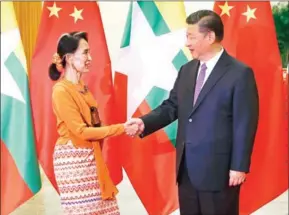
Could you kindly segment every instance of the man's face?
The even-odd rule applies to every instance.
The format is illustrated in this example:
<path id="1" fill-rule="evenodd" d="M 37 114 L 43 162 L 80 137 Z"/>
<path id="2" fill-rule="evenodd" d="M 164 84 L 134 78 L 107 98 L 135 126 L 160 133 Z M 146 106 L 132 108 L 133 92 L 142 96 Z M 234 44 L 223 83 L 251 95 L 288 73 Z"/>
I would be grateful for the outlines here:
<path id="1" fill-rule="evenodd" d="M 212 42 L 210 35 L 211 32 L 200 32 L 200 30 L 198 24 L 189 25 L 191 24 L 189 24 L 187 28 L 187 32 L 186 34 L 187 40 L 186 45 L 190 51 L 193 58 L 195 59 L 199 59 L 210 50 L 210 49 Z"/>

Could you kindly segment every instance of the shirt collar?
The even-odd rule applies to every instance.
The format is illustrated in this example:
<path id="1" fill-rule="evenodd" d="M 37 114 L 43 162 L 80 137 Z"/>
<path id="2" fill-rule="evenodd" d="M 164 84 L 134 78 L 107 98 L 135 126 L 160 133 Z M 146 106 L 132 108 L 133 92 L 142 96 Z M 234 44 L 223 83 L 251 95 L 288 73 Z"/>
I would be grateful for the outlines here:
<path id="1" fill-rule="evenodd" d="M 207 61 L 203 62 L 205 61 L 200 61 L 200 65 L 203 65 L 201 64 L 206 63 L 206 67 L 209 69 L 211 69 L 215 66 L 218 61 L 224 50 L 222 47 L 221 51 L 220 51 L 213 57 Z"/>

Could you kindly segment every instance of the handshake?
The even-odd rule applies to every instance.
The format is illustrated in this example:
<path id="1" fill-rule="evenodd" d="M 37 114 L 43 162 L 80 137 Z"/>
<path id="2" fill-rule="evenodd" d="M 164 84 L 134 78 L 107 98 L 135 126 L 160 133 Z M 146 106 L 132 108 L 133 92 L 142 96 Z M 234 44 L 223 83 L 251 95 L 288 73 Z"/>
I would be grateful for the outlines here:
<path id="1" fill-rule="evenodd" d="M 142 120 L 138 118 L 133 118 L 129 120 L 125 123 L 124 122 L 125 132 L 128 136 L 134 137 L 141 134 L 144 130 L 144 124 Z"/>

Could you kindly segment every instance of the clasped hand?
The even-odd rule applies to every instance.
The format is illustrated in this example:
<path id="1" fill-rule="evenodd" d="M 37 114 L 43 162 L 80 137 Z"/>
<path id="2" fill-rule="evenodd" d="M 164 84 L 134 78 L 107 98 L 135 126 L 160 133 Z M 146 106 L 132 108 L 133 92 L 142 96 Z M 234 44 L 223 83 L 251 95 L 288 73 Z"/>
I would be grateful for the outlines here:
<path id="1" fill-rule="evenodd" d="M 142 120 L 138 118 L 133 118 L 129 120 L 125 123 L 124 124 L 126 134 L 132 137 L 134 137 L 141 134 L 143 132 L 144 128 L 144 124 Z"/>

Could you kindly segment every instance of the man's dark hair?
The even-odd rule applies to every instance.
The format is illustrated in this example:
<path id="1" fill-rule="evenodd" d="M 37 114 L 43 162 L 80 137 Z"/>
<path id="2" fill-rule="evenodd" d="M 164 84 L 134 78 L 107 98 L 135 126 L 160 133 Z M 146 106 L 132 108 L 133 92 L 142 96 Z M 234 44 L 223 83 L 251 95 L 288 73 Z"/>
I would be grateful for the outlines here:
<path id="1" fill-rule="evenodd" d="M 203 33 L 205 33 L 209 31 L 213 31 L 215 33 L 217 42 L 221 42 L 223 40 L 224 34 L 224 29 L 222 21 L 219 15 L 213 11 L 209 10 L 199 10 L 189 15 L 186 20 L 186 23 L 191 25 L 198 24 L 200 32 Z"/>

